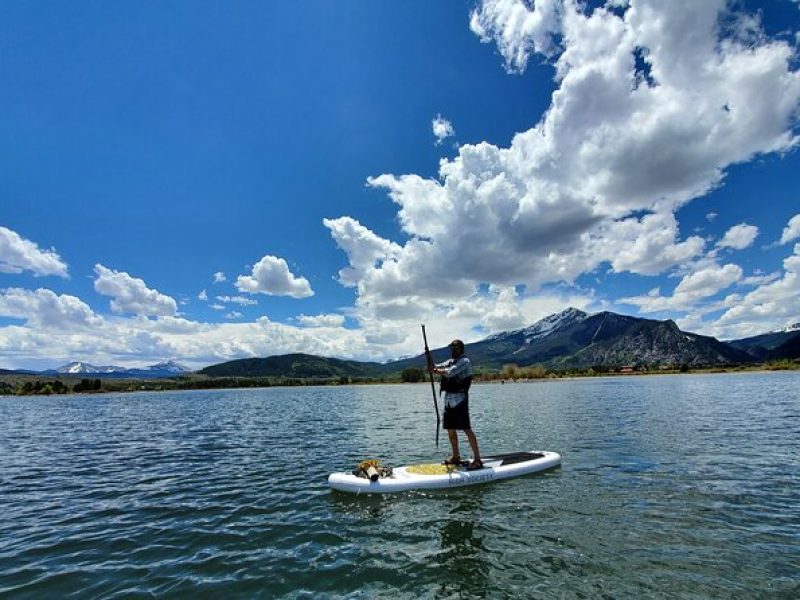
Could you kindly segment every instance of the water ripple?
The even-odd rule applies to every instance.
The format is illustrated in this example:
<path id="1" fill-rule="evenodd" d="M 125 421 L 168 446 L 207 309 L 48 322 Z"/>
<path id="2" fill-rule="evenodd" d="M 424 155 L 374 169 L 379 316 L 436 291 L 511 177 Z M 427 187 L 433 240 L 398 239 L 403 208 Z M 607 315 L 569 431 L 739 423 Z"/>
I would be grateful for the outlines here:
<path id="1" fill-rule="evenodd" d="M 473 419 L 485 453 L 530 448 L 558 450 L 564 456 L 561 470 L 476 488 L 357 497 L 328 491 L 326 474 L 371 457 L 403 462 L 437 460 L 445 452 L 434 448 L 428 389 L 420 385 L 215 391 L 50 398 L 0 398 L 0 508 L 0 597 L 289 597 L 642 597 L 791 597 L 800 591 L 800 508 L 799 376 L 793 372 L 758 375 L 644 377 L 476 387 Z"/>

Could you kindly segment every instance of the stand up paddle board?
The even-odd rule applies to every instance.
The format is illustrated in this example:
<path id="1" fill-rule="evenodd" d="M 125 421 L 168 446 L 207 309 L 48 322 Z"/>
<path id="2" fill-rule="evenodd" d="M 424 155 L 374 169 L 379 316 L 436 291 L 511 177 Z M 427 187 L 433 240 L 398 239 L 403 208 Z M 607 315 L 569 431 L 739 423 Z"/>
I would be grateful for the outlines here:
<path id="1" fill-rule="evenodd" d="M 331 488 L 340 491 L 358 493 L 387 493 L 420 489 L 438 489 L 480 484 L 496 480 L 516 477 L 549 469 L 559 466 L 562 460 L 558 453 L 545 451 L 529 451 L 483 457 L 483 468 L 468 471 L 466 466 L 457 466 L 438 464 L 419 464 L 403 466 L 392 469 L 391 475 L 380 477 L 375 474 L 372 478 L 358 476 L 353 473 L 339 472 L 330 474 L 328 481 Z"/>

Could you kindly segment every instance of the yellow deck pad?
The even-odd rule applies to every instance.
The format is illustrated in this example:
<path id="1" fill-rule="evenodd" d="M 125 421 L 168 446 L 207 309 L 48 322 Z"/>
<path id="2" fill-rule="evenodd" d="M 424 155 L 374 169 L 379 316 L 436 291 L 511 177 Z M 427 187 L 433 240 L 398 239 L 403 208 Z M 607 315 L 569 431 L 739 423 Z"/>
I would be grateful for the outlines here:
<path id="1" fill-rule="evenodd" d="M 451 473 L 456 470 L 456 466 L 450 465 L 436 464 L 430 463 L 432 464 L 422 464 L 410 465 L 405 468 L 408 473 L 420 475 L 441 475 Z"/>

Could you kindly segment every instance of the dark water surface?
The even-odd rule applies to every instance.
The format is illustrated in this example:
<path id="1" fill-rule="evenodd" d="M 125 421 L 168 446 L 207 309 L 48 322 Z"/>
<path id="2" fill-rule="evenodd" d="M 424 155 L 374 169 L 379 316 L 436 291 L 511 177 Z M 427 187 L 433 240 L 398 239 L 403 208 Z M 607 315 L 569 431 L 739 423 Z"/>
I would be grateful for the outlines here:
<path id="1" fill-rule="evenodd" d="M 393 464 L 437 460 L 446 456 L 446 435 L 438 452 L 434 445 L 434 418 L 429 386 L 421 385 L 248 390 L 0 399 L 0 598 L 189 597 L 199 598 L 348 597 L 800 598 L 800 372 L 732 375 L 635 377 L 474 386 L 471 398 L 474 426 L 485 454 L 531 448 L 561 452 L 563 468 L 543 474 L 471 488 L 370 497 L 329 492 L 327 473 L 350 468 L 362 458 L 381 458 Z"/>

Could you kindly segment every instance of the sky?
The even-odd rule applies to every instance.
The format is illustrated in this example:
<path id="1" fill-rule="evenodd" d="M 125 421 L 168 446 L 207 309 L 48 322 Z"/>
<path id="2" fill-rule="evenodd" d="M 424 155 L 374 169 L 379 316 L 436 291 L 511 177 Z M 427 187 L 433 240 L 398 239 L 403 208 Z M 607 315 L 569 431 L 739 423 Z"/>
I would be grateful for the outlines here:
<path id="1" fill-rule="evenodd" d="M 800 5 L 797 0 L 594 0 L 415 0 L 404 2 L 252 1 L 235 2 L 0 2 L 0 368 L 49 369 L 77 359 L 97 365 L 144 366 L 172 358 L 193 369 L 237 358 L 301 352 L 347 359 L 384 361 L 420 353 L 423 322 L 432 347 L 520 328 L 569 307 L 675 321 L 684 330 L 730 340 L 780 329 L 800 320 Z"/>

